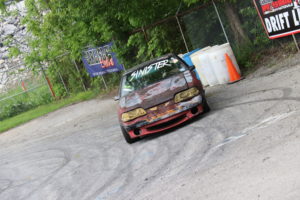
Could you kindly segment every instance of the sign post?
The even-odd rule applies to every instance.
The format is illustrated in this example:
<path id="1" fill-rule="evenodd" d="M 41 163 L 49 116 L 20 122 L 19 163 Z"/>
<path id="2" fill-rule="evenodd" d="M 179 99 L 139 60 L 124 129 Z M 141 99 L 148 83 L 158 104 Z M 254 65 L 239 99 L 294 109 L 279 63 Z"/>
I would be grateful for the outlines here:
<path id="1" fill-rule="evenodd" d="M 227 33 L 226 32 L 222 21 L 218 10 L 216 5 L 214 1 L 215 0 L 212 0 L 213 5 L 219 21 L 224 34 L 225 38 L 228 44 L 229 42 L 230 44 Z"/>
<path id="2" fill-rule="evenodd" d="M 299 53 L 300 51 L 300 49 L 298 43 L 294 34 L 292 36 L 294 40 L 296 47 L 298 51 Z"/>

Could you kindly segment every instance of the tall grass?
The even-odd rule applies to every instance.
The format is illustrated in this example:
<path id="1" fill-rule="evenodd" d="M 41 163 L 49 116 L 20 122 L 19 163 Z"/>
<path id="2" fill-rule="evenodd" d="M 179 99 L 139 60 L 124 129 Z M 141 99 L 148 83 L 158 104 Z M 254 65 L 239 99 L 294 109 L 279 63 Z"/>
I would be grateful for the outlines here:
<path id="1" fill-rule="evenodd" d="M 42 105 L 48 104 L 48 103 L 52 102 L 53 98 L 52 98 L 48 88 L 45 84 L 27 92 L 22 93 L 22 89 L 18 88 L 11 90 L 7 93 L 1 95 L 0 98 L 0 121 L 17 115 Z M 10 96 L 14 96 L 10 98 L 9 99 Z"/>

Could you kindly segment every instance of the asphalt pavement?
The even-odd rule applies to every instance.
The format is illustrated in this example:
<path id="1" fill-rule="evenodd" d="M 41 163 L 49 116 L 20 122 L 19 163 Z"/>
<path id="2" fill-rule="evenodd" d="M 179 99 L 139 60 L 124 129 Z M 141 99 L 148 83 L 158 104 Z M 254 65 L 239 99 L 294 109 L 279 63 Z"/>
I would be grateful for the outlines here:
<path id="1" fill-rule="evenodd" d="M 300 199 L 300 88 L 300 65 L 266 76 L 243 80 L 235 84 L 219 86 L 207 89 L 208 101 L 212 109 L 211 112 L 171 131 L 144 139 L 131 145 L 127 144 L 123 138 L 118 124 L 115 101 L 108 99 L 98 99 L 81 103 L 64 108 L 4 133 L 0 135 L 0 200 L 7 200 L 131 200 L 191 200 L 257 200 L 295 200 Z"/>

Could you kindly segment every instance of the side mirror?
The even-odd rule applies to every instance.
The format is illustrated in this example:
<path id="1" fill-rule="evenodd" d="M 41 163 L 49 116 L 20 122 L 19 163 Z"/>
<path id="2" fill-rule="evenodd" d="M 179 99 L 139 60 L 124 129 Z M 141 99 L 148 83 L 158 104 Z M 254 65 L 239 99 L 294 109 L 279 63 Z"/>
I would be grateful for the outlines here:
<path id="1" fill-rule="evenodd" d="M 115 96 L 114 99 L 114 101 L 116 101 L 120 100 L 120 97 L 119 96 Z"/>
<path id="2" fill-rule="evenodd" d="M 192 71 L 196 69 L 195 66 L 191 66 L 190 68 L 189 66 L 189 70 Z"/>

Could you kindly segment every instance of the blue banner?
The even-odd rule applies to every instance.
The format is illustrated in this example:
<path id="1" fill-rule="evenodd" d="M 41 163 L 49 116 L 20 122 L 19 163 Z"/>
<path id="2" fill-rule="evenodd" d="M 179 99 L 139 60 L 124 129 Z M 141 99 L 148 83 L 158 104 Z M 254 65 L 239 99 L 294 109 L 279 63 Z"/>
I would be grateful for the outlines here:
<path id="1" fill-rule="evenodd" d="M 117 57 L 116 59 L 116 54 L 111 50 L 112 48 L 113 43 L 109 43 L 101 47 L 91 48 L 85 51 L 83 51 L 83 57 L 82 59 L 85 66 L 87 70 L 91 77 L 100 76 L 101 76 L 107 73 L 111 73 L 120 71 L 124 70 L 124 66 L 118 62 Z"/>

